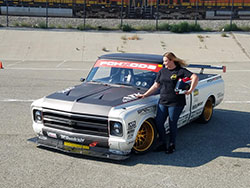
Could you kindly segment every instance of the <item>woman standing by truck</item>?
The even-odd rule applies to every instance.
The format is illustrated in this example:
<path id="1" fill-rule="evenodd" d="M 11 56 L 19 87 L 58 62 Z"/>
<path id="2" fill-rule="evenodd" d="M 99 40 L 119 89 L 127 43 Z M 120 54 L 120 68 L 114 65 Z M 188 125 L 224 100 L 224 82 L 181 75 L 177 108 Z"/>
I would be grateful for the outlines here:
<path id="1" fill-rule="evenodd" d="M 168 52 L 163 55 L 163 64 L 166 66 L 159 71 L 154 84 L 143 94 L 138 95 L 139 98 L 143 98 L 148 96 L 152 94 L 160 88 L 160 99 L 158 105 L 156 117 L 156 124 L 160 139 L 161 144 L 155 149 L 158 151 L 163 151 L 165 150 L 167 154 L 173 153 L 175 150 L 176 139 L 177 129 L 177 123 L 180 115 L 183 109 L 186 104 L 185 94 L 187 95 L 191 94 L 197 85 L 198 83 L 198 76 L 185 68 L 186 64 L 182 59 L 176 57 L 174 53 Z M 184 78 L 188 76 L 191 80 L 191 84 L 189 89 L 183 94 L 176 94 L 175 89 L 177 81 L 181 78 Z M 164 125 L 166 120 L 169 115 L 169 141 L 167 142 L 165 129 Z"/>

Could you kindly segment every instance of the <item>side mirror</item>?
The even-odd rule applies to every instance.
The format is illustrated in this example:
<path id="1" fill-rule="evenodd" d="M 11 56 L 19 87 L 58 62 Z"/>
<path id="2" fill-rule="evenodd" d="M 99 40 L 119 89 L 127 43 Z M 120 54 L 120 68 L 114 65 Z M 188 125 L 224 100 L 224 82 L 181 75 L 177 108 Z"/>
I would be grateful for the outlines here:
<path id="1" fill-rule="evenodd" d="M 80 78 L 80 82 L 84 82 L 85 80 L 85 78 Z"/>

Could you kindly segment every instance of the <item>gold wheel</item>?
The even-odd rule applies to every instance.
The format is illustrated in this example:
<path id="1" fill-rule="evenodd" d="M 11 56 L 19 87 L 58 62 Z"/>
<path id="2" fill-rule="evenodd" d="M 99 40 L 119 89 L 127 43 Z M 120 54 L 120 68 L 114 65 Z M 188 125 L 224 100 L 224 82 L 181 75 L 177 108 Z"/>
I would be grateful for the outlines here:
<path id="1" fill-rule="evenodd" d="M 211 118 L 213 110 L 213 107 L 212 100 L 208 99 L 210 100 L 207 100 L 207 101 L 204 108 L 204 119 L 205 121 L 209 121 Z"/>
<path id="2" fill-rule="evenodd" d="M 134 150 L 138 153 L 147 152 L 151 147 L 155 139 L 155 134 L 154 127 L 152 123 L 148 121 L 145 121 L 142 125 L 137 134 L 134 146 L 133 147 Z"/>
<path id="3" fill-rule="evenodd" d="M 205 104 L 203 111 L 198 120 L 201 123 L 208 123 L 212 117 L 213 111 L 213 98 L 211 97 L 209 97 Z"/>

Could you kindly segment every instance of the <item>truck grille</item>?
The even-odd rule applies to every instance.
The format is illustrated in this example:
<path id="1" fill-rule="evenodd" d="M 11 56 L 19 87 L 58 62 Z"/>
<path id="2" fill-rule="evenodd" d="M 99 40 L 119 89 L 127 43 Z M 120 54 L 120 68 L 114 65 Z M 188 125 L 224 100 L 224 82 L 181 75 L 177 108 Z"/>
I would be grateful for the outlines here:
<path id="1" fill-rule="evenodd" d="M 94 135 L 108 137 L 108 117 L 97 116 L 91 115 L 78 114 L 59 111 L 58 111 L 47 110 L 43 111 L 43 118 L 44 126 L 61 130 L 69 131 L 75 133 L 85 134 L 90 135 Z"/>

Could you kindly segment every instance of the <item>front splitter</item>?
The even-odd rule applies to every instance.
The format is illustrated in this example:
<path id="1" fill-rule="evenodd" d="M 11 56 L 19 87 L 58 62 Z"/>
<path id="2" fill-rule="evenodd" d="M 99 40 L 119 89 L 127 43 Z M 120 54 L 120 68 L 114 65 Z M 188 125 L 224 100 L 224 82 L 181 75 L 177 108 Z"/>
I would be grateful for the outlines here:
<path id="1" fill-rule="evenodd" d="M 78 147 L 81 145 L 77 144 L 65 145 L 65 141 L 57 139 L 50 138 L 48 137 L 43 136 L 39 137 L 35 137 L 27 140 L 35 143 L 39 146 L 43 146 L 48 148 L 52 148 L 58 150 L 68 153 L 71 153 L 84 155 L 102 158 L 117 160 L 124 160 L 130 157 L 130 155 L 129 154 L 123 155 L 110 152 L 108 148 L 94 147 L 90 147 L 82 145 L 82 147 Z M 77 147 L 74 147 L 74 145 L 77 145 Z"/>

